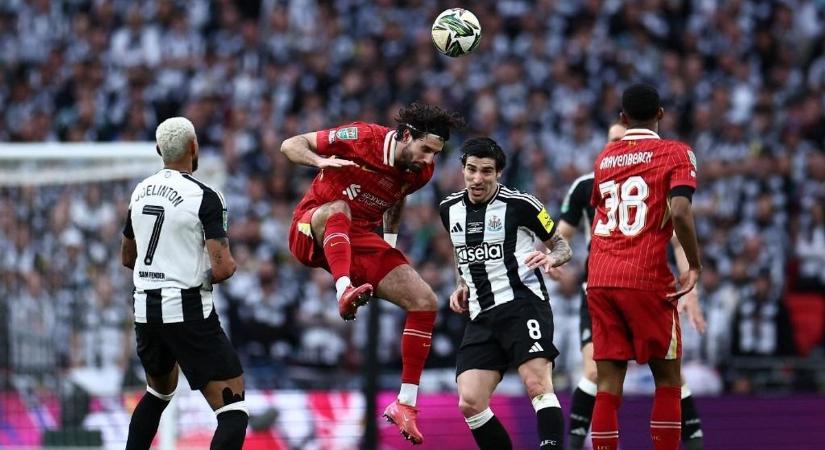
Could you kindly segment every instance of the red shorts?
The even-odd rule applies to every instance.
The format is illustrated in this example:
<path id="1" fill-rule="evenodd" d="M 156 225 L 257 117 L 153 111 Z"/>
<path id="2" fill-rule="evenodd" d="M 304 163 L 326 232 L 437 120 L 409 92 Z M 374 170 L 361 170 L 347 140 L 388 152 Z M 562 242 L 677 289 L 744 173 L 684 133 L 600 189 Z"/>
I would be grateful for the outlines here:
<path id="1" fill-rule="evenodd" d="M 675 304 L 667 300 L 665 292 L 622 288 L 600 288 L 587 287 L 588 310 L 592 319 L 592 329 L 594 349 L 594 360 L 629 360 L 634 359 L 639 363 L 645 363 L 652 359 L 680 359 L 682 350 L 681 332 L 678 313 Z"/>
<path id="2" fill-rule="evenodd" d="M 382 279 L 391 271 L 401 265 L 410 263 L 401 251 L 391 247 L 381 236 L 373 232 L 352 228 L 349 235 L 352 252 L 351 272 L 350 277 L 355 286 L 369 282 L 375 289 Z M 291 222 L 289 236 L 289 248 L 292 254 L 303 264 L 310 267 L 321 267 L 330 272 L 323 250 L 313 238 L 310 223 L 312 215 L 317 208 L 313 208 L 304 212 Z"/>

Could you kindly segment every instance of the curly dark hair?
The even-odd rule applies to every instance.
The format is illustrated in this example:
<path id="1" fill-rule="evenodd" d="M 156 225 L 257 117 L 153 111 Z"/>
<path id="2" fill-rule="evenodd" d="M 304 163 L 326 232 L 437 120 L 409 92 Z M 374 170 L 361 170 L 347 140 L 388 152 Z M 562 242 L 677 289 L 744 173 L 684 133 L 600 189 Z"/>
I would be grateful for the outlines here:
<path id="1" fill-rule="evenodd" d="M 462 166 L 466 165 L 467 157 L 472 156 L 480 158 L 490 158 L 495 160 L 496 167 L 496 171 L 502 171 L 506 165 L 506 155 L 499 145 L 493 139 L 486 137 L 478 137 L 469 139 L 462 144 L 461 149 L 462 154 L 461 158 Z"/>
<path id="2" fill-rule="evenodd" d="M 413 103 L 400 109 L 397 115 L 394 119 L 398 122 L 396 138 L 400 139 L 405 129 L 409 129 L 413 139 L 419 139 L 428 133 L 432 133 L 442 137 L 445 141 L 449 140 L 451 129 L 463 128 L 466 124 L 463 118 L 459 113 L 449 112 L 444 110 L 437 106 L 419 103 Z"/>

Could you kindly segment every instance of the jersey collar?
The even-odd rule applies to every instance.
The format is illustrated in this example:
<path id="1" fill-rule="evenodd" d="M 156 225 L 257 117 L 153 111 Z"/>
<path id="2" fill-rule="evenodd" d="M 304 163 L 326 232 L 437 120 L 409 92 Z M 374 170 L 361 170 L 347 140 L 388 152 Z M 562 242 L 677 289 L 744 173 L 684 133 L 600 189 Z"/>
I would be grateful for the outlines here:
<path id="1" fill-rule="evenodd" d="M 633 128 L 627 130 L 621 140 L 633 140 L 656 139 L 661 139 L 659 135 L 655 132 L 651 130 L 642 128 Z"/>
<path id="2" fill-rule="evenodd" d="M 384 164 L 389 166 L 394 167 L 396 148 L 398 143 L 395 137 L 397 132 L 393 130 L 386 134 L 384 141 L 383 148 L 383 160 Z"/>

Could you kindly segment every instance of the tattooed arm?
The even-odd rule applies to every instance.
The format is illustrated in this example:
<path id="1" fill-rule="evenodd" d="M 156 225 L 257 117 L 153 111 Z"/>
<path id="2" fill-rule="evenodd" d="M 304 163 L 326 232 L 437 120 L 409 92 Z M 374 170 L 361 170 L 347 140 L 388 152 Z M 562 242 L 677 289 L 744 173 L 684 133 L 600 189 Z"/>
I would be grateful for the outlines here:
<path id="1" fill-rule="evenodd" d="M 572 255 L 572 251 L 567 241 L 559 233 L 555 233 L 543 243 L 550 251 L 534 251 L 526 258 L 525 262 L 531 270 L 540 266 L 545 273 L 549 273 L 551 268 L 561 266 L 570 260 Z"/>
<path id="2" fill-rule="evenodd" d="M 400 228 L 401 215 L 404 207 L 406 198 L 403 198 L 391 207 L 384 213 L 383 222 L 383 229 L 384 239 L 393 247 L 395 247 L 398 232 Z"/>
<path id="3" fill-rule="evenodd" d="M 210 283 L 219 283 L 231 277 L 234 273 L 236 269 L 236 264 L 230 251 L 228 238 L 224 237 L 215 239 L 206 239 L 206 245 L 211 263 L 211 269 L 206 274 Z"/>
<path id="4" fill-rule="evenodd" d="M 553 267 L 557 267 L 564 264 L 570 260 L 572 256 L 572 251 L 566 239 L 560 233 L 555 233 L 551 238 L 544 242 L 548 249 L 549 249 L 548 256 L 552 260 L 551 265 Z"/>

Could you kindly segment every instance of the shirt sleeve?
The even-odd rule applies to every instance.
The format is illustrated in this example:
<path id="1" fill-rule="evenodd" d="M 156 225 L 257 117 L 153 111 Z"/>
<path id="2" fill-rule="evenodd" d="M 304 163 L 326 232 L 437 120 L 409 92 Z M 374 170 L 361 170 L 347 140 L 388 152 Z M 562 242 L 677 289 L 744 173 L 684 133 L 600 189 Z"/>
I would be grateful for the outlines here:
<path id="1" fill-rule="evenodd" d="M 562 203 L 559 219 L 566 222 L 575 227 L 579 226 L 581 219 L 591 200 L 592 186 L 592 178 L 579 178 L 569 189 Z"/>
<path id="2" fill-rule="evenodd" d="M 343 158 L 350 158 L 361 157 L 360 152 L 361 148 L 372 143 L 373 138 L 371 129 L 368 124 L 358 123 L 352 123 L 335 128 L 318 131 L 316 134 L 316 146 L 318 154 L 324 156 L 337 156 Z"/>
<path id="3" fill-rule="evenodd" d="M 134 239 L 134 231 L 132 226 L 131 215 L 131 207 L 127 213 L 126 219 L 123 231 L 123 236 L 129 239 Z"/>
<path id="4" fill-rule="evenodd" d="M 442 203 L 439 208 L 439 212 L 442 224 L 445 230 L 449 233 L 449 212 L 450 206 L 445 203 Z"/>
<path id="5" fill-rule="evenodd" d="M 549 213 L 540 201 L 531 195 L 526 195 L 524 200 L 519 200 L 521 207 L 521 213 L 523 216 L 523 225 L 535 233 L 538 238 L 542 241 L 546 241 L 554 234 L 556 227 L 554 220 L 550 217 Z"/>
<path id="6" fill-rule="evenodd" d="M 681 145 L 672 153 L 671 159 L 672 161 L 672 168 L 670 176 L 670 189 L 679 186 L 687 186 L 695 190 L 697 186 L 697 163 L 695 155 L 689 147 Z"/>
<path id="7" fill-rule="evenodd" d="M 227 237 L 227 211 L 222 196 L 214 191 L 208 189 L 205 190 L 198 214 L 203 226 L 204 234 L 204 239 L 218 239 Z"/>

